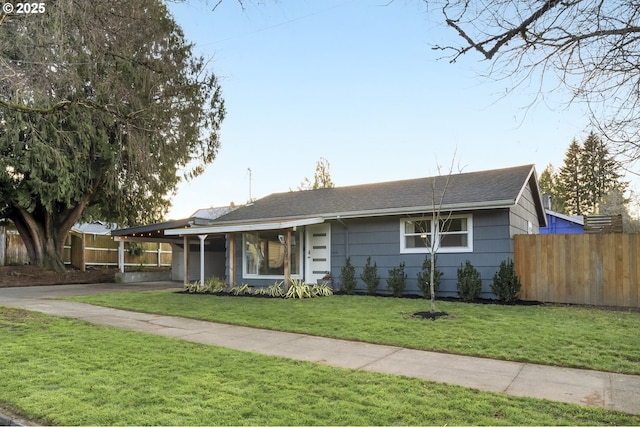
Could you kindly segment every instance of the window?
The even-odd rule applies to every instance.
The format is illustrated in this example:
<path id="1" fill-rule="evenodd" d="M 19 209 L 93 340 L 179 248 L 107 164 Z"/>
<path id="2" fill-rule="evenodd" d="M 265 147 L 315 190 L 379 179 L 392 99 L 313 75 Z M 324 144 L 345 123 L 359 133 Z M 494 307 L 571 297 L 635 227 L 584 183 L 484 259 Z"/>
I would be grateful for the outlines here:
<path id="1" fill-rule="evenodd" d="M 417 219 L 401 219 L 401 233 L 400 240 L 401 248 L 401 253 L 426 253 L 430 251 L 432 238 L 437 246 L 436 247 L 439 252 L 471 252 L 473 239 L 472 236 L 472 215 L 465 215 L 463 216 L 452 216 L 448 218 L 440 219 L 436 227 L 432 219 L 421 218 Z"/>
<path id="2" fill-rule="evenodd" d="M 284 277 L 285 241 L 285 235 L 283 231 L 261 231 L 252 233 L 245 233 L 243 237 L 243 272 L 245 276 Z M 292 233 L 291 252 L 291 274 L 295 275 L 299 274 L 300 257 L 300 249 L 297 244 L 299 240 L 299 232 Z"/>

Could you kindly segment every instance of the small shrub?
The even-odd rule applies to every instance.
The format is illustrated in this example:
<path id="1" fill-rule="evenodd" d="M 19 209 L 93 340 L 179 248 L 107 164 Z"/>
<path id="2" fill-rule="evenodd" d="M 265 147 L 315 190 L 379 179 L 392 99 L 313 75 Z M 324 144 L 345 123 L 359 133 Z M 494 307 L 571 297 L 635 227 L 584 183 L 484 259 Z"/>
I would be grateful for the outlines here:
<path id="1" fill-rule="evenodd" d="M 502 303 L 510 303 L 516 301 L 521 288 L 521 282 L 515 271 L 513 260 L 509 259 L 501 261 L 499 270 L 495 273 L 491 287 L 492 292 Z"/>
<path id="2" fill-rule="evenodd" d="M 347 257 L 345 265 L 342 267 L 340 275 L 340 283 L 341 289 L 344 293 L 348 294 L 352 294 L 355 292 L 356 282 L 355 268 L 352 264 L 349 257 Z"/>
<path id="3" fill-rule="evenodd" d="M 431 260 L 427 254 L 422 265 L 422 271 L 417 273 L 418 287 L 423 293 L 426 298 L 431 298 L 430 280 L 431 266 Z M 436 292 L 439 290 L 439 286 L 443 273 L 437 269 L 437 256 L 436 256 L 433 263 L 434 265 L 434 291 Z"/>
<path id="4" fill-rule="evenodd" d="M 469 260 L 467 260 L 464 266 L 460 266 L 457 271 L 457 275 L 458 279 L 457 288 L 460 298 L 465 301 L 471 301 L 479 298 L 482 288 L 482 283 L 479 271 L 473 266 Z"/>
<path id="5" fill-rule="evenodd" d="M 366 285 L 369 294 L 376 294 L 380 283 L 380 278 L 377 272 L 377 263 L 375 262 L 371 266 L 371 257 L 368 257 L 364 268 L 362 273 L 360 277 Z"/>
<path id="6" fill-rule="evenodd" d="M 290 278 L 290 285 L 288 290 L 284 298 L 297 298 L 301 299 L 306 298 L 310 298 L 313 296 L 311 292 L 311 287 L 302 280 L 300 279 L 296 279 Z"/>
<path id="7" fill-rule="evenodd" d="M 144 247 L 143 243 L 137 242 L 129 242 L 127 251 L 130 256 L 138 257 L 142 255 L 144 251 Z"/>
<path id="8" fill-rule="evenodd" d="M 399 266 L 388 270 L 389 276 L 387 280 L 387 286 L 395 297 L 400 297 L 404 291 L 406 287 L 406 280 L 407 276 L 405 273 L 405 263 L 401 262 Z"/>

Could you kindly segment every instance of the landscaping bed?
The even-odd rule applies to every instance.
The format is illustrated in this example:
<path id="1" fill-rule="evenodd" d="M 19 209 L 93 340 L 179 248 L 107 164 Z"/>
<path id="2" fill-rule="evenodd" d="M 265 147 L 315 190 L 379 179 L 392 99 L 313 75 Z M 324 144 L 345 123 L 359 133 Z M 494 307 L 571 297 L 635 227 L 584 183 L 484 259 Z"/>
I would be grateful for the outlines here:
<path id="1" fill-rule="evenodd" d="M 19 266 L 8 266 L 0 267 L 0 287 L 40 286 L 45 285 L 73 284 L 90 283 L 103 283 L 114 282 L 115 273 L 118 270 L 114 267 L 88 267 L 84 272 L 74 268 L 68 268 L 64 273 L 60 273 L 30 265 L 23 265 Z"/>

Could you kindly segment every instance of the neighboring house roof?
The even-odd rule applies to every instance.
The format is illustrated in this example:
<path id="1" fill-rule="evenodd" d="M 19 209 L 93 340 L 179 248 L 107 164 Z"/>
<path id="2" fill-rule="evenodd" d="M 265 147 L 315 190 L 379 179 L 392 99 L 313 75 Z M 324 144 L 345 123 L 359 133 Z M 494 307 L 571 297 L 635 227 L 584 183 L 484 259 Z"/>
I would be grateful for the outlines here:
<path id="1" fill-rule="evenodd" d="M 95 221 L 90 223 L 77 223 L 72 227 L 72 231 L 83 234 L 108 235 L 118 226 L 113 223 L 109 223 L 101 221 Z"/>
<path id="2" fill-rule="evenodd" d="M 584 226 L 584 217 L 582 216 L 569 216 L 553 211 L 549 209 L 546 209 L 546 214 L 552 216 L 562 219 L 566 221 L 574 223 L 579 225 Z"/>
<path id="3" fill-rule="evenodd" d="M 238 208 L 234 205 L 229 206 L 219 207 L 214 207 L 199 209 L 190 216 L 193 218 L 199 218 L 213 220 L 222 216 Z"/>
<path id="4" fill-rule="evenodd" d="M 418 213 L 431 211 L 435 205 L 440 206 L 440 197 L 444 194 L 440 210 L 454 211 L 498 208 L 508 208 L 517 204 L 527 185 L 531 184 L 538 217 L 541 224 L 547 224 L 533 164 L 510 168 L 369 184 L 301 191 L 294 191 L 272 194 L 222 216 L 200 231 L 211 228 L 212 232 L 222 226 L 269 222 L 290 225 L 305 219 L 310 223 L 321 222 L 325 219 L 344 218 Z M 184 234 L 193 234 L 194 230 Z"/>

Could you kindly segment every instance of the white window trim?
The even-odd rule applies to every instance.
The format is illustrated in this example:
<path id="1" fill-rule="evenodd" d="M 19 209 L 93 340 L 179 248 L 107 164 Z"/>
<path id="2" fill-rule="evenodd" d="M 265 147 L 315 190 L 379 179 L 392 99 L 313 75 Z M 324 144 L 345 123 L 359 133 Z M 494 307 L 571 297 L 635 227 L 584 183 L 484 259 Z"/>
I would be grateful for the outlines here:
<path id="1" fill-rule="evenodd" d="M 473 252 L 473 217 L 470 213 L 463 215 L 454 215 L 446 217 L 441 217 L 440 220 L 449 220 L 453 219 L 466 218 L 467 222 L 467 232 L 445 232 L 444 235 L 448 234 L 452 235 L 459 234 L 467 234 L 467 246 L 455 247 L 450 246 L 446 247 L 436 247 L 437 253 L 458 253 Z M 404 218 L 400 220 L 400 253 L 406 254 L 415 253 L 431 253 L 431 247 L 407 248 L 406 246 L 405 223 L 411 221 L 422 221 L 426 220 L 431 221 L 431 230 L 429 234 L 436 237 L 435 240 L 439 245 L 440 239 L 440 232 L 436 230 L 435 231 L 436 225 L 432 220 L 432 216 L 425 216 L 418 218 Z"/>
<path id="2" fill-rule="evenodd" d="M 245 253 L 246 247 L 246 235 L 252 232 L 243 232 L 242 235 L 242 270 L 243 278 L 250 279 L 261 279 L 278 280 L 282 280 L 285 278 L 284 275 L 264 275 L 248 273 Z M 298 244 L 299 259 L 300 259 L 302 263 L 304 253 L 303 252 L 303 248 Z M 291 278 L 300 279 L 302 272 L 299 272 L 295 274 L 291 274 Z M 300 265 L 299 270 L 303 268 Z"/>

